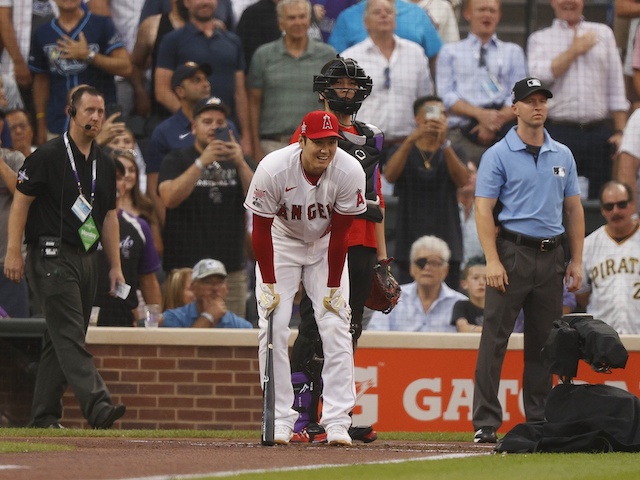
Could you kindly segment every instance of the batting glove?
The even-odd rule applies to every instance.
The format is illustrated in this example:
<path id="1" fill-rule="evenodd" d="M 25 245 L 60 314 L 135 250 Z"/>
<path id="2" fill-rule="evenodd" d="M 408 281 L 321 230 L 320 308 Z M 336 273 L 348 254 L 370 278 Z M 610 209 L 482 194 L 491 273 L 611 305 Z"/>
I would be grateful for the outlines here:
<path id="1" fill-rule="evenodd" d="M 262 283 L 260 286 L 262 292 L 258 301 L 258 306 L 265 310 L 267 316 L 278 306 L 280 299 L 280 295 L 275 292 L 275 284 Z"/>
<path id="2" fill-rule="evenodd" d="M 349 305 L 345 299 L 342 294 L 342 288 L 331 288 L 328 296 L 323 298 L 323 304 L 326 309 L 336 314 L 341 317 L 344 321 L 350 322 L 351 318 L 351 309 Z"/>

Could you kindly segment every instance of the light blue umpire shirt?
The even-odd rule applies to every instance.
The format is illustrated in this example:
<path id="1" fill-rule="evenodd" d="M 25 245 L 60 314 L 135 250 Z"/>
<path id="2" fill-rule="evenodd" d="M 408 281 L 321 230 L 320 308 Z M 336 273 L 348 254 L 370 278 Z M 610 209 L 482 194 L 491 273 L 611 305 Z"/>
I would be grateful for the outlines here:
<path id="1" fill-rule="evenodd" d="M 550 238 L 564 233 L 563 218 L 563 203 L 565 198 L 580 194 L 575 161 L 569 148 L 551 138 L 545 128 L 544 141 L 536 162 L 533 154 L 526 150 L 526 144 L 521 140 L 516 131 L 517 127 L 513 127 L 504 138 L 488 149 L 481 158 L 477 177 L 476 196 L 500 200 L 503 206 L 497 218 L 504 228 L 511 231 L 537 238 Z"/>

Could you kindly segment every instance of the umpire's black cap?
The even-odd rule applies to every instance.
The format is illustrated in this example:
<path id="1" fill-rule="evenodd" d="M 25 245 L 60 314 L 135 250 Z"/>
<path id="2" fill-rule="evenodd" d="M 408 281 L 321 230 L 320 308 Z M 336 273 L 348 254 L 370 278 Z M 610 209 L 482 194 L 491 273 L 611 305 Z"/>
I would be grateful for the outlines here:
<path id="1" fill-rule="evenodd" d="M 552 92 L 544 86 L 544 85 L 538 78 L 530 77 L 519 81 L 514 86 L 512 92 L 512 104 L 523 100 L 533 93 L 538 92 L 545 94 L 547 98 L 552 98 L 553 96 Z"/>

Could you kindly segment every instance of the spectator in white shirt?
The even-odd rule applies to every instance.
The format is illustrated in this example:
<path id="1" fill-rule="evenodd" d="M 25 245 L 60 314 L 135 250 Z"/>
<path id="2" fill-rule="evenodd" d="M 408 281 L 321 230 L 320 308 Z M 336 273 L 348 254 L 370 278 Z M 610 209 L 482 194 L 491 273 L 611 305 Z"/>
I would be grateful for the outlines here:
<path id="1" fill-rule="evenodd" d="M 394 1 L 384 0 L 369 0 L 364 10 L 364 21 L 369 37 L 345 50 L 341 55 L 346 58 L 354 58 L 371 77 L 376 87 L 368 98 L 364 102 L 358 113 L 359 120 L 377 125 L 384 132 L 386 146 L 399 143 L 417 127 L 412 112 L 413 102 L 419 97 L 432 94 L 434 90 L 429 68 L 428 60 L 422 48 L 416 43 L 400 38 L 394 34 L 396 23 L 396 10 Z"/>
<path id="2" fill-rule="evenodd" d="M 576 160 L 579 175 L 589 178 L 589 198 L 597 198 L 599 189 L 611 176 L 611 155 L 619 148 L 626 121 L 629 104 L 625 94 L 622 66 L 612 29 L 604 24 L 585 21 L 583 17 L 584 0 L 550 0 L 555 16 L 552 26 L 533 33 L 528 40 L 529 73 L 552 87 L 555 97 L 548 102 L 548 116 L 546 127 L 551 137 L 570 148 Z"/>
<path id="3" fill-rule="evenodd" d="M 624 131 L 623 137 L 619 152 L 619 156 L 617 160 L 617 167 L 614 171 L 614 178 L 630 186 L 633 192 L 632 198 L 636 199 L 636 205 L 640 204 L 640 199 L 639 195 L 640 191 L 640 180 L 639 176 L 640 170 L 640 110 L 635 110 L 629 119 Z"/>

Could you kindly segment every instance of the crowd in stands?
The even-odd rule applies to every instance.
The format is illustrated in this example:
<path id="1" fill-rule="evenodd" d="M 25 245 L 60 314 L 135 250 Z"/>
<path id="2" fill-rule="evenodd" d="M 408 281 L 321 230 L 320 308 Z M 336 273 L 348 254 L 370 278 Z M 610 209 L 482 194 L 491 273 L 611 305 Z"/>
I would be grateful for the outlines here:
<path id="1" fill-rule="evenodd" d="M 252 328 L 256 323 L 251 223 L 242 204 L 255 168 L 265 155 L 289 144 L 304 115 L 318 106 L 318 93 L 313 90 L 313 75 L 338 54 L 356 60 L 373 80 L 373 88 L 356 117 L 384 131 L 381 168 L 384 195 L 397 198 L 395 235 L 387 250 L 404 293 L 391 314 L 367 311 L 363 324 L 370 330 L 480 332 L 484 302 L 484 267 L 475 224 L 474 195 L 477 168 L 484 152 L 515 125 L 510 91 L 516 82 L 531 75 L 554 87 L 546 127 L 551 136 L 571 149 L 586 186 L 583 198 L 600 202 L 607 226 L 588 240 L 590 260 L 584 273 L 592 292 L 565 296 L 566 308 L 606 315 L 612 296 L 631 303 L 621 292 L 620 276 L 637 274 L 640 249 L 637 214 L 640 161 L 640 113 L 634 110 L 640 98 L 640 5 L 632 0 L 615 0 L 617 16 L 631 20 L 617 45 L 612 27 L 583 18 L 584 0 L 551 0 L 553 24 L 531 34 L 523 46 L 498 38 L 502 2 L 495 0 L 296 0 L 0 0 L 0 267 L 4 261 L 9 211 L 21 164 L 40 144 L 65 132 L 75 116 L 68 99 L 78 85 L 92 85 L 106 95 L 106 122 L 97 141 L 117 164 L 121 260 L 125 277 L 132 289 L 125 300 L 108 295 L 108 275 L 103 271 L 95 306 L 101 307 L 98 326 L 138 326 L 146 304 L 162 304 L 162 327 L 207 327 Z M 0 273 L 0 312 L 15 317 L 34 315 L 26 283 L 13 284 Z M 611 275 L 602 272 L 609 256 L 636 258 L 634 266 L 616 264 L 616 280 L 602 297 L 601 283 Z M 640 333 L 640 323 L 620 320 L 621 333 Z M 611 254 L 603 244 L 612 239 L 619 248 Z"/>

